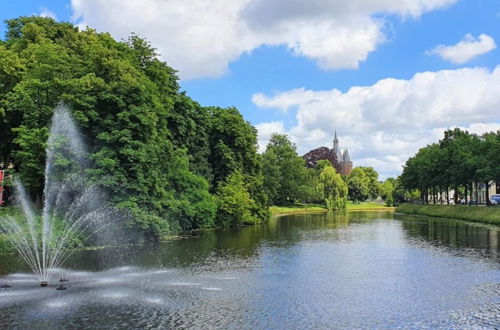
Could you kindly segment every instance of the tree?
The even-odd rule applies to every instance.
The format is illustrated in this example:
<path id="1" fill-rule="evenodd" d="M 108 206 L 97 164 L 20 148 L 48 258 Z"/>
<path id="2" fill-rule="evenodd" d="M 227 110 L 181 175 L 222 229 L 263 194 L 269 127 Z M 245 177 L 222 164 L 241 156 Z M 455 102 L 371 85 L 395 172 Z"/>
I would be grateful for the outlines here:
<path id="1" fill-rule="evenodd" d="M 273 134 L 263 155 L 263 160 L 264 166 L 263 170 L 264 180 L 264 188 L 268 195 L 270 204 L 283 205 L 288 203 L 292 203 L 297 199 L 304 197 L 308 192 L 304 187 L 307 181 L 307 172 L 304 161 L 297 153 L 295 145 L 290 141 L 286 135 L 278 134 Z"/>
<path id="2" fill-rule="evenodd" d="M 145 40 L 133 35 L 126 41 L 116 41 L 108 33 L 99 33 L 91 29 L 83 31 L 68 23 L 59 23 L 50 18 L 34 17 L 23 17 L 7 21 L 6 42 L 0 42 L 0 152 L 3 162 L 14 161 L 15 169 L 32 194 L 41 200 L 45 160 L 44 146 L 53 110 L 61 101 L 68 105 L 86 140 L 93 163 L 88 175 L 97 180 L 112 197 L 114 203 L 129 210 L 134 217 L 131 226 L 156 239 L 165 233 L 213 226 L 216 214 L 216 204 L 213 196 L 232 173 L 241 172 L 246 189 L 256 206 L 249 208 L 252 217 L 266 218 L 261 159 L 257 152 L 257 132 L 235 108 L 202 107 L 179 90 L 178 79 L 174 70 L 159 59 L 155 49 Z"/>
<path id="3" fill-rule="evenodd" d="M 385 200 L 390 197 L 391 197 L 392 199 L 395 186 L 395 179 L 393 178 L 388 178 L 387 180 L 383 182 L 380 186 L 380 197 Z"/>
<path id="4" fill-rule="evenodd" d="M 217 217 L 217 224 L 221 226 L 226 227 L 233 225 L 250 224 L 260 223 L 259 219 L 253 215 L 253 211 L 257 206 L 256 202 L 251 197 L 247 187 L 244 181 L 244 177 L 239 170 L 229 175 L 225 182 L 222 183 L 217 193 L 217 201 L 219 209 Z"/>
<path id="5" fill-rule="evenodd" d="M 359 202 L 364 201 L 368 198 L 369 194 L 368 182 L 367 181 L 362 170 L 355 168 L 347 178 L 348 191 L 349 199 L 355 202 Z"/>
<path id="6" fill-rule="evenodd" d="M 363 201 L 369 198 L 374 198 L 378 197 L 380 190 L 380 184 L 378 181 L 378 173 L 371 167 L 355 167 L 347 178 L 347 182 L 349 190 L 349 198 L 354 201 L 358 202 Z"/>
<path id="7" fill-rule="evenodd" d="M 319 178 L 319 182 L 317 188 L 321 193 L 324 199 L 325 206 L 329 211 L 345 209 L 347 205 L 348 188 L 341 175 L 337 173 L 333 166 L 326 166 L 321 172 Z"/>

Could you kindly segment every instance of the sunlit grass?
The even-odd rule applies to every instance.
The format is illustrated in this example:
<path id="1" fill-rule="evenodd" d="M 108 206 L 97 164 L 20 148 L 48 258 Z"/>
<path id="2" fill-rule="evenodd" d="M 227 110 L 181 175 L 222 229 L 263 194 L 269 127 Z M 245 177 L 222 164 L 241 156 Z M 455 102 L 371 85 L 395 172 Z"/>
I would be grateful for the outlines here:
<path id="1" fill-rule="evenodd" d="M 323 211 L 327 211 L 326 206 L 319 204 L 310 204 L 296 203 L 291 205 L 281 206 L 272 206 L 269 208 L 272 215 L 286 214 L 297 213 L 312 212 Z M 348 202 L 347 209 L 348 210 L 391 210 L 396 209 L 392 207 L 388 207 L 383 204 L 381 204 L 370 202 L 366 202 L 358 203 Z"/>
<path id="2" fill-rule="evenodd" d="M 475 206 L 449 205 L 425 205 L 403 204 L 398 207 L 396 211 L 402 213 L 422 215 L 437 217 L 451 218 L 472 221 L 496 224 L 500 224 L 500 207 L 492 206 L 493 207 Z"/>
<path id="3" fill-rule="evenodd" d="M 272 206 L 269 208 L 271 215 L 286 214 L 295 213 L 299 213 L 315 211 L 327 211 L 327 210 L 324 205 L 316 204 L 309 204 L 295 203 L 295 204 L 284 206 Z"/>
<path id="4" fill-rule="evenodd" d="M 390 210 L 395 209 L 392 207 L 388 207 L 383 204 L 371 202 L 354 203 L 350 201 L 349 200 L 347 207 L 348 210 L 380 210 L 378 209 L 385 210 Z"/>

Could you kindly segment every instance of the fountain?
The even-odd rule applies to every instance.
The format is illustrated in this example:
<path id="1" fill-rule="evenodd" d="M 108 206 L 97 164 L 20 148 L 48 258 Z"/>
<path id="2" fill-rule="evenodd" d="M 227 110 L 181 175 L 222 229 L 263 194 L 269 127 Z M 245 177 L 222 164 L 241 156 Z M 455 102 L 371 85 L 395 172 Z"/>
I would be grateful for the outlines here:
<path id="1" fill-rule="evenodd" d="M 121 212 L 110 205 L 104 192 L 95 181 L 89 178 L 90 159 L 80 134 L 66 106 L 60 104 L 54 112 L 46 150 L 47 156 L 45 172 L 44 203 L 41 213 L 35 211 L 19 178 L 15 178 L 14 183 L 16 204 L 20 206 L 23 216 L 7 216 L 0 219 L 0 233 L 4 234 L 39 280 L 42 287 L 48 285 L 50 278 L 58 272 L 59 268 L 85 242 L 100 233 L 121 218 Z"/>

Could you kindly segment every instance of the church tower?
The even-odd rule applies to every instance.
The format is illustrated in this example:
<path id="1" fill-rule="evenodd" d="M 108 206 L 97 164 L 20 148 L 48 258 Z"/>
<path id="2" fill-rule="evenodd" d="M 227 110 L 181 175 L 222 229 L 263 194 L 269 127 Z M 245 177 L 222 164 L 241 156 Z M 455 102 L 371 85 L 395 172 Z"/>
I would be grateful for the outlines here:
<path id="1" fill-rule="evenodd" d="M 342 154 L 339 147 L 339 142 L 337 136 L 336 129 L 335 131 L 333 143 L 333 151 L 335 154 L 338 162 L 341 163 L 342 161 Z"/>
<path id="2" fill-rule="evenodd" d="M 343 154 L 343 158 L 341 162 L 341 174 L 346 176 L 350 174 L 352 171 L 352 167 L 353 165 L 348 151 L 347 148 L 346 148 Z"/>

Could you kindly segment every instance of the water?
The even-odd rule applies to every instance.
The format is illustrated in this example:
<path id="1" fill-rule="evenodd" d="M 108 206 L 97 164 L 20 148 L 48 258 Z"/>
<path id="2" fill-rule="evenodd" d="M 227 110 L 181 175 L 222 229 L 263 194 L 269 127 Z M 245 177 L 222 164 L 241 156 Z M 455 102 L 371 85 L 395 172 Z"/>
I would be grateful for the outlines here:
<path id="1" fill-rule="evenodd" d="M 111 232 L 118 232 L 118 225 L 125 215 L 109 205 L 106 195 L 91 179 L 87 172 L 91 167 L 91 162 L 81 135 L 68 110 L 64 105 L 60 105 L 54 111 L 49 137 L 47 142 L 43 209 L 39 216 L 35 211 L 19 178 L 14 180 L 15 194 L 15 199 L 22 212 L 23 216 L 7 216 L 0 218 L 0 234 L 3 233 L 40 282 L 47 282 L 55 275 L 59 275 L 58 268 L 65 263 L 82 243 L 100 233 L 103 238 L 106 231 L 108 237 Z"/>
<path id="2" fill-rule="evenodd" d="M 263 225 L 235 230 L 208 231 L 193 237 L 166 242 L 154 247 L 134 246 L 77 252 L 61 272 L 70 280 L 67 291 L 56 291 L 54 287 L 40 288 L 24 264 L 14 256 L 3 257 L 0 262 L 0 283 L 10 283 L 12 288 L 0 290 L 0 328 L 31 328 L 42 329 L 63 328 L 231 328 L 256 329 L 389 328 L 500 328 L 500 228 L 463 222 L 392 214 L 381 212 L 351 212 L 347 217 L 318 214 L 288 216 L 274 219 Z"/>

